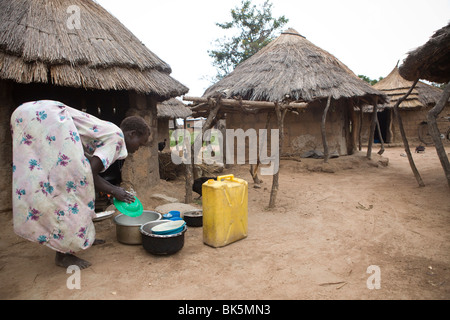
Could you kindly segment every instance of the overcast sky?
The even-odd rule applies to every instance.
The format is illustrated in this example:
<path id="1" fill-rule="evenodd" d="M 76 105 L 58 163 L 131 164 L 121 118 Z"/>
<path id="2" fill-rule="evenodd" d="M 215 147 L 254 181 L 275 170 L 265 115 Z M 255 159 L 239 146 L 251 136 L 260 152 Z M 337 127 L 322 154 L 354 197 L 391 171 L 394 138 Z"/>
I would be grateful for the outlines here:
<path id="1" fill-rule="evenodd" d="M 362 74 L 374 79 L 387 76 L 397 63 L 405 58 L 408 52 L 425 43 L 435 31 L 446 25 L 450 20 L 450 0 L 278 0 L 271 0 L 273 17 L 284 15 L 290 20 L 283 30 L 292 27 L 314 44 L 332 54 L 351 69 L 357 75 Z M 190 89 L 188 96 L 201 96 L 211 84 L 210 80 L 217 73 L 207 52 L 214 47 L 214 41 L 224 36 L 225 32 L 214 24 L 231 21 L 230 9 L 240 5 L 241 0 L 229 0 L 223 1 L 209 0 L 95 0 L 117 18 L 153 52 L 172 67 L 172 76 Z M 264 0 L 252 0 L 252 4 L 259 5 Z"/>

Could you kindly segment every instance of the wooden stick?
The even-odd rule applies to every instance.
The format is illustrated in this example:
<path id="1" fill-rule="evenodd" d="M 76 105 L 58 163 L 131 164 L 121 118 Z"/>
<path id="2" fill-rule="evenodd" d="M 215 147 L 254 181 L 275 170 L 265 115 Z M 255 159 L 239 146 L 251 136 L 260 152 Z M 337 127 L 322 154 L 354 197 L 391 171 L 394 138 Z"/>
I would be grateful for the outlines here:
<path id="1" fill-rule="evenodd" d="M 217 120 L 217 115 L 221 107 L 221 99 L 211 100 L 209 101 L 211 105 L 211 110 L 202 128 L 202 132 L 197 136 L 194 142 L 191 146 L 191 154 L 192 156 L 190 165 L 186 165 L 186 173 L 185 192 L 186 190 L 185 203 L 192 203 L 192 198 L 193 176 L 192 174 L 193 170 L 193 166 L 198 156 L 195 149 L 197 139 L 202 139 L 203 133 L 210 129 L 218 119 Z"/>
<path id="2" fill-rule="evenodd" d="M 449 186 L 450 188 L 450 164 L 444 147 L 442 142 L 436 120 L 438 116 L 443 110 L 447 102 L 450 97 L 450 81 L 444 90 L 442 96 L 438 102 L 428 113 L 428 124 L 429 132 L 433 139 L 437 153 L 444 171 Z"/>
<path id="3" fill-rule="evenodd" d="M 288 110 L 280 105 L 276 104 L 275 109 L 277 117 L 279 130 L 280 130 L 279 135 L 279 156 L 281 156 L 283 143 L 284 139 L 284 119 L 286 114 Z M 278 171 L 274 174 L 273 178 L 272 187 L 269 204 L 270 209 L 275 207 L 276 200 L 279 184 L 279 168 Z"/>
<path id="4" fill-rule="evenodd" d="M 326 136 L 326 119 L 328 111 L 330 107 L 331 101 L 331 94 L 328 98 L 326 107 L 325 108 L 322 119 L 321 127 L 322 139 L 324 151 L 324 163 L 328 163 L 329 157 L 329 150 L 327 141 Z"/>
<path id="5" fill-rule="evenodd" d="M 362 136 L 363 118 L 363 108 L 361 105 L 360 110 L 360 123 L 358 133 L 359 151 L 363 150 L 362 149 Z"/>
<path id="6" fill-rule="evenodd" d="M 378 134 L 381 142 L 381 147 L 379 152 L 377 153 L 380 155 L 382 155 L 383 154 L 385 150 L 384 145 L 384 140 L 382 136 L 381 130 L 379 122 L 378 115 L 377 116 L 376 122 Z"/>
<path id="7" fill-rule="evenodd" d="M 260 101 L 243 100 L 229 99 L 220 99 L 223 106 L 228 106 L 241 107 L 245 108 L 251 106 L 249 107 L 268 108 L 275 108 L 276 102 Z M 214 98 L 210 98 L 194 97 L 184 96 L 183 99 L 185 101 L 189 101 L 199 103 L 205 103 Z M 307 109 L 308 103 L 291 102 L 284 106 L 288 108 L 299 109 Z"/>
<path id="8" fill-rule="evenodd" d="M 376 99 L 374 104 L 373 107 L 373 111 L 371 124 L 369 133 L 369 137 L 367 154 L 367 158 L 370 159 L 371 159 L 372 146 L 374 141 L 374 135 L 376 123 L 377 115 L 377 97 L 374 99 Z"/>
<path id="9" fill-rule="evenodd" d="M 398 110 L 399 106 L 410 94 L 413 90 L 417 83 L 418 83 L 419 79 L 417 79 L 413 84 L 407 93 L 397 101 L 393 108 L 396 119 L 397 119 L 403 142 L 405 149 L 411 168 L 416 179 L 420 187 L 424 187 L 425 185 L 415 165 L 410 149 L 409 145 L 403 125 L 401 117 Z"/>

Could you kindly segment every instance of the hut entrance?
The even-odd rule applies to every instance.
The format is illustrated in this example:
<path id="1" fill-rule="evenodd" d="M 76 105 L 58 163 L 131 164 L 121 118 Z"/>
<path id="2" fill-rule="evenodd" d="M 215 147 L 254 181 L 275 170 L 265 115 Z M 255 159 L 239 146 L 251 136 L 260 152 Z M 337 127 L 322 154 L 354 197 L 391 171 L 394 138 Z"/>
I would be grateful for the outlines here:
<path id="1" fill-rule="evenodd" d="M 391 116 L 390 112 L 386 107 L 383 111 L 378 113 L 378 119 L 380 127 L 381 137 L 384 140 L 382 141 L 388 143 L 390 139 L 389 128 L 390 128 Z M 375 128 L 374 141 L 374 143 L 381 143 L 380 135 L 377 128 Z"/>

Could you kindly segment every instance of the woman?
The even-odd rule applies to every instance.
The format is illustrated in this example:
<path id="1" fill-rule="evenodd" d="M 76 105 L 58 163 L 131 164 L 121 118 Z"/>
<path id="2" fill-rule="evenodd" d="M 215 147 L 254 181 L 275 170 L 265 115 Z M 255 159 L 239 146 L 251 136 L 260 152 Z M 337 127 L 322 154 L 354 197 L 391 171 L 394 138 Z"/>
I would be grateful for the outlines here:
<path id="1" fill-rule="evenodd" d="M 134 197 L 122 188 L 111 184 L 99 175 L 117 160 L 126 158 L 129 153 L 133 153 L 146 144 L 150 135 L 150 129 L 141 117 L 129 117 L 124 119 L 120 127 L 55 101 L 44 100 L 26 103 L 16 109 L 11 118 L 11 129 L 13 144 L 13 210 L 14 230 L 18 235 L 31 241 L 45 245 L 57 251 L 55 261 L 58 266 L 66 267 L 76 265 L 83 269 L 89 267 L 90 263 L 72 254 L 89 248 L 95 244 L 95 230 L 92 220 L 95 216 L 95 190 L 110 194 L 119 200 L 129 203 L 134 202 Z"/>

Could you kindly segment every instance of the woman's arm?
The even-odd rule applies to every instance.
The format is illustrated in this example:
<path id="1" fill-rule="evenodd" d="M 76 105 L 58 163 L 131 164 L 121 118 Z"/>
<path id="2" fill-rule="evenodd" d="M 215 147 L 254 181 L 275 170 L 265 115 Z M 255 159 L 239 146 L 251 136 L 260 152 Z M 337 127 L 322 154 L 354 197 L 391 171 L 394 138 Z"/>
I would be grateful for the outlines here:
<path id="1" fill-rule="evenodd" d="M 104 169 L 102 161 L 98 157 L 94 156 L 95 157 L 89 158 L 93 176 L 95 188 L 98 191 L 110 194 L 120 201 L 130 203 L 134 203 L 135 199 L 133 195 L 122 188 L 114 185 L 110 183 L 98 174 Z"/>

